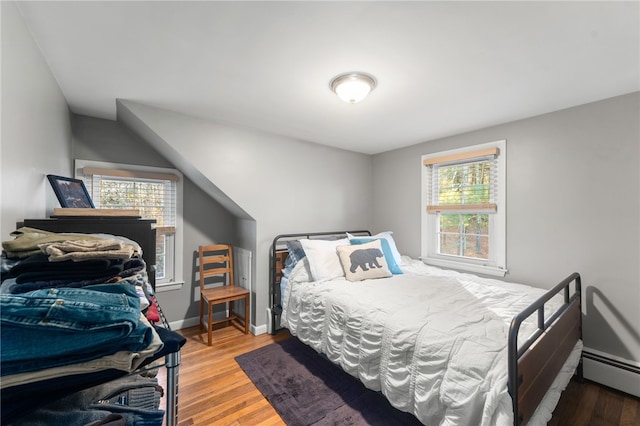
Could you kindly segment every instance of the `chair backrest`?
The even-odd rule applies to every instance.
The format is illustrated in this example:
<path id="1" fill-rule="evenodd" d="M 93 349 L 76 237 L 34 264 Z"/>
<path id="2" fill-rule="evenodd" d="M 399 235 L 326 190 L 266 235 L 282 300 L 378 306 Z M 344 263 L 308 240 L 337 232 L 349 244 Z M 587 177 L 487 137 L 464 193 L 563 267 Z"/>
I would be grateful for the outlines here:
<path id="1" fill-rule="evenodd" d="M 200 288 L 204 290 L 207 278 L 218 276 L 222 277 L 224 280 L 223 284 L 234 286 L 234 282 L 232 249 L 232 245 L 218 244 L 213 245 L 199 246 L 199 266 Z M 228 283 L 226 279 L 228 277 Z"/>

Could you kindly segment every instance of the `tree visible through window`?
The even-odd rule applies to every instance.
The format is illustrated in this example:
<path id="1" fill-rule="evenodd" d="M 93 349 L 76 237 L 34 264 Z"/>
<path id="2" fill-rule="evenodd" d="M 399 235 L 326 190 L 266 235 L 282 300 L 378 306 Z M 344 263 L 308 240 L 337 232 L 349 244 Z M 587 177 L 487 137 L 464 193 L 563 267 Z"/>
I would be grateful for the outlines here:
<path id="1" fill-rule="evenodd" d="M 178 214 L 178 173 L 167 173 L 167 169 L 163 169 L 92 162 L 77 159 L 76 164 L 91 164 L 91 166 L 86 165 L 80 169 L 80 174 L 90 192 L 96 208 L 109 209 L 135 209 L 139 211 L 140 216 L 146 219 L 155 219 L 156 239 L 156 285 L 174 282 L 182 279 L 177 277 L 180 272 L 176 266 L 180 264 L 176 239 Z"/>
<path id="2" fill-rule="evenodd" d="M 503 140 L 499 142 L 423 156 L 423 204 L 425 208 L 423 215 L 422 246 L 422 257 L 427 263 L 470 270 L 484 273 L 483 268 L 498 270 L 497 274 L 501 275 L 505 269 L 506 243 L 504 236 L 505 225 L 504 162 L 506 145 Z"/>
<path id="3" fill-rule="evenodd" d="M 458 205 L 462 206 L 475 205 L 479 206 L 489 204 L 491 200 L 491 161 L 486 161 L 437 167 L 438 184 L 437 205 Z M 440 253 L 445 254 L 485 259 L 489 258 L 489 218 L 487 213 L 440 213 L 438 236 Z"/>
<path id="4" fill-rule="evenodd" d="M 166 261 L 167 250 L 172 242 L 175 230 L 174 211 L 172 196 L 171 181 L 163 180 L 140 179 L 132 180 L 125 178 L 109 178 L 102 176 L 98 181 L 99 201 L 100 208 L 113 209 L 138 209 L 142 218 L 156 219 L 156 280 L 161 281 L 170 276 L 172 269 Z"/>

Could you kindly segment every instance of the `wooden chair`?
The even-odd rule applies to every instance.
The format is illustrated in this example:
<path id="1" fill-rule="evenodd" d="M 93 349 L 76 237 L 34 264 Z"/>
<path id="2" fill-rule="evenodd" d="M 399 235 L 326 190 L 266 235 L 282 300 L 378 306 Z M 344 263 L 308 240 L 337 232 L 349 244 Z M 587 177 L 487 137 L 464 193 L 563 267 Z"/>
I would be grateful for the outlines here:
<path id="1" fill-rule="evenodd" d="M 204 305 L 207 304 L 208 318 L 207 324 L 208 340 L 208 346 L 212 345 L 212 330 L 214 324 L 225 322 L 230 324 L 234 321 L 244 327 L 244 333 L 248 335 L 249 327 L 249 317 L 250 291 L 234 284 L 232 245 L 217 244 L 213 245 L 199 246 L 200 307 L 200 331 L 203 332 Z M 213 306 L 228 303 L 228 314 L 225 318 L 213 320 Z M 234 304 L 235 300 L 244 300 L 245 312 L 243 318 L 234 313 Z M 205 288 L 206 284 L 215 283 L 221 284 L 216 287 Z"/>

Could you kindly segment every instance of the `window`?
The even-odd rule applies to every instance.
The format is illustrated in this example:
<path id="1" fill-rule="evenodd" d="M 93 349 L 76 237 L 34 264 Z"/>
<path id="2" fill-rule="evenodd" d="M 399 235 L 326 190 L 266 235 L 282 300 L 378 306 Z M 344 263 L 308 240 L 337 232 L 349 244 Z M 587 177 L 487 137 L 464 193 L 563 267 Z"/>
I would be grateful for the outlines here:
<path id="1" fill-rule="evenodd" d="M 503 277 L 506 272 L 506 192 L 505 177 L 506 141 L 498 141 L 490 143 L 422 156 L 422 204 L 424 208 L 422 215 L 422 259 L 429 264 L 459 269 Z"/>
<path id="2" fill-rule="evenodd" d="M 160 168 L 76 160 L 76 176 L 84 181 L 96 208 L 109 209 L 138 209 L 142 218 L 156 219 L 156 288 L 182 281 L 182 248 L 181 234 L 182 207 L 181 196 L 182 183 L 181 175 L 177 170 Z"/>

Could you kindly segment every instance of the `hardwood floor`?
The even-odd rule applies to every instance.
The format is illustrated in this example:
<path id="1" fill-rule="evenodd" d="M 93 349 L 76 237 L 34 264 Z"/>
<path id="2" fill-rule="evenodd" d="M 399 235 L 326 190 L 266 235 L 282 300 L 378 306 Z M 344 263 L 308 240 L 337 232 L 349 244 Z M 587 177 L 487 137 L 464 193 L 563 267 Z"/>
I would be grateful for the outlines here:
<path id="1" fill-rule="evenodd" d="M 179 418 L 178 426 L 241 425 L 285 425 L 279 416 L 235 362 L 234 357 L 288 337 L 288 333 L 282 332 L 275 336 L 265 334 L 259 336 L 245 335 L 237 328 L 232 326 L 214 330 L 214 343 L 210 348 L 206 343 L 206 333 L 199 334 L 197 327 L 179 330 L 188 340 L 182 350 L 179 378 L 178 410 Z M 572 381 L 563 393 L 549 425 L 558 426 L 593 426 L 606 425 L 633 426 L 640 425 L 640 399 L 587 381 L 583 383 Z M 158 376 L 160 383 L 165 383 L 164 370 L 160 369 Z"/>
<path id="2" fill-rule="evenodd" d="M 239 355 L 288 337 L 285 333 L 274 336 L 264 334 L 259 336 L 247 335 L 234 326 L 214 329 L 212 346 L 207 346 L 207 333 L 199 334 L 198 326 L 177 331 L 188 339 L 181 352 L 181 363 L 179 369 L 178 404 L 178 426 L 241 425 L 285 425 L 279 416 L 240 368 L 234 358 Z M 164 370 L 160 369 L 158 375 L 159 383 L 165 383 Z"/>
<path id="3" fill-rule="evenodd" d="M 563 393 L 548 426 L 581 426 L 585 425 L 594 426 L 606 425 L 633 426 L 640 425 L 640 400 L 627 394 L 585 380 L 582 384 L 573 379 Z"/>

